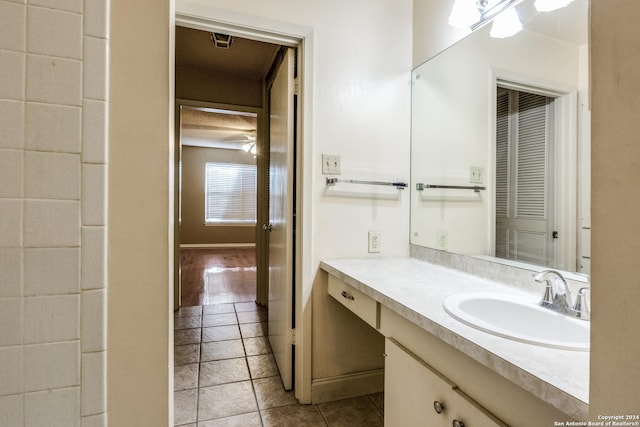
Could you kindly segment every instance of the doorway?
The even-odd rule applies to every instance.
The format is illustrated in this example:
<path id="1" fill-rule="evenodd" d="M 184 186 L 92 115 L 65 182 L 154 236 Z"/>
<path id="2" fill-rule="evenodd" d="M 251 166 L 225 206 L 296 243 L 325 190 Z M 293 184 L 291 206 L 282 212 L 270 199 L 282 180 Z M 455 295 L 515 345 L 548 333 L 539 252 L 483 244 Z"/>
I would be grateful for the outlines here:
<path id="1" fill-rule="evenodd" d="M 576 271 L 577 213 L 576 207 L 577 179 L 577 125 L 578 121 L 577 94 L 576 88 L 500 70 L 494 76 L 492 111 L 493 132 L 492 162 L 493 166 L 495 195 L 492 204 L 491 237 L 490 252 L 497 257 L 548 266 L 556 269 Z M 508 227 L 513 219 L 522 220 L 522 224 L 514 224 L 516 228 L 524 224 L 523 233 Z M 518 233 L 523 238 L 517 243 Z"/>
<path id="2" fill-rule="evenodd" d="M 258 134 L 258 119 L 263 111 L 259 108 L 237 106 L 233 107 L 199 101 L 177 100 L 176 124 L 178 145 L 176 155 L 179 160 L 176 177 L 177 215 L 179 226 L 175 236 L 181 245 L 176 250 L 176 281 L 180 306 L 189 306 L 250 301 L 256 301 L 256 258 L 257 184 L 258 178 L 256 161 Z"/>
<path id="3" fill-rule="evenodd" d="M 220 328 L 233 329 L 234 325 L 209 325 L 208 322 L 230 321 L 233 313 L 212 313 L 218 310 L 224 310 L 223 304 L 230 304 L 234 306 L 236 321 L 240 329 L 240 338 L 246 348 L 247 340 L 256 340 L 251 337 L 245 337 L 246 331 L 242 331 L 245 316 L 244 311 L 254 307 L 255 312 L 249 321 L 258 324 L 266 320 L 266 310 L 260 307 L 268 302 L 260 292 L 261 284 L 265 285 L 264 275 L 268 276 L 265 260 L 265 246 L 267 231 L 261 225 L 269 223 L 268 192 L 269 162 L 270 157 L 264 154 L 269 153 L 269 122 L 273 122 L 268 113 L 262 114 L 263 109 L 268 112 L 267 104 L 270 99 L 270 80 L 267 76 L 273 73 L 281 59 L 275 60 L 276 55 L 287 49 L 279 45 L 227 35 L 222 37 L 225 41 L 224 46 L 216 46 L 216 40 L 221 35 L 215 32 L 183 27 L 176 27 L 176 92 L 177 104 L 196 104 L 199 108 L 216 112 L 216 109 L 227 109 L 240 106 L 245 109 L 258 108 L 256 134 L 245 134 L 236 139 L 236 143 L 244 142 L 243 147 L 248 146 L 244 154 L 255 155 L 255 171 L 257 202 L 254 208 L 255 216 L 247 225 L 253 228 L 255 250 L 257 289 L 251 301 L 232 301 L 225 303 L 215 303 L 220 300 L 220 295 L 212 295 L 210 299 L 202 298 L 201 314 L 199 323 L 202 341 L 210 328 Z M 226 58 L 225 60 L 212 59 L 200 50 L 191 51 L 192 47 L 181 45 L 181 40 L 200 36 L 200 46 L 212 50 L 209 43 L 213 43 L 217 53 Z M 255 58 L 260 55 L 250 54 L 240 55 L 239 50 L 231 54 L 235 46 L 251 47 L 267 51 L 262 68 L 258 65 L 259 74 L 255 76 Z M 186 346 L 193 345 L 182 340 L 190 340 L 189 333 L 193 322 L 198 322 L 198 316 L 186 316 L 190 321 L 178 321 L 174 323 L 189 327 L 179 331 L 180 341 Z M 181 150 L 176 153 L 176 171 L 184 170 L 186 163 L 186 154 Z M 197 371 L 200 375 L 211 366 L 222 363 L 217 361 L 204 361 L 200 360 Z M 205 177 L 208 172 L 207 167 L 211 167 L 213 174 L 224 175 L 221 166 L 208 161 L 205 165 Z M 216 274 L 224 270 L 227 276 L 230 269 L 247 270 L 252 267 L 246 265 L 239 268 L 215 267 L 208 272 Z M 197 311 L 196 307 L 184 307 L 176 312 L 176 319 L 181 319 L 184 314 Z M 202 222 L 206 224 L 216 217 L 206 212 Z M 180 208 L 178 204 L 178 223 L 184 225 L 185 218 L 180 216 Z M 295 162 L 289 166 L 291 175 L 295 177 Z M 232 71 L 228 67 L 235 61 L 241 62 Z M 260 358 L 274 360 L 274 355 L 260 355 Z M 212 347 L 208 342 L 200 341 L 196 345 Z M 250 370 L 250 378 L 253 382 L 258 374 Z M 231 197 L 231 202 L 238 202 L 243 197 Z M 292 274 L 289 278 L 290 287 L 293 287 L 294 278 Z M 232 249 L 238 252 L 242 248 L 227 248 L 227 255 Z M 178 178 L 176 194 L 181 195 Z M 220 201 L 221 192 L 216 192 L 216 201 Z M 181 390 L 181 396 L 189 395 L 192 391 L 188 392 Z M 296 219 L 293 211 L 285 216 Z M 181 234 L 180 230 L 176 230 L 176 242 Z M 197 67 L 206 67 L 216 65 L 203 71 Z M 181 52 L 187 52 L 187 58 L 181 57 Z M 195 393 L 199 395 L 205 391 L 198 389 Z M 221 228 L 222 224 L 207 224 Z M 293 305 L 294 300 L 290 299 L 289 306 Z M 176 140 L 181 139 L 181 135 L 177 134 Z M 176 248 L 176 253 L 180 253 L 180 248 Z M 267 362 L 270 366 L 272 372 L 273 364 Z M 206 304 L 207 300 L 215 304 Z M 269 313 L 269 318 L 276 317 Z M 176 401 L 183 399 L 176 396 Z M 193 373 L 187 369 L 189 376 Z M 245 299 L 246 296 L 235 297 Z M 291 67 L 295 67 L 295 60 Z M 296 152 L 292 150 L 294 158 Z M 220 203 L 215 203 L 218 208 Z"/>

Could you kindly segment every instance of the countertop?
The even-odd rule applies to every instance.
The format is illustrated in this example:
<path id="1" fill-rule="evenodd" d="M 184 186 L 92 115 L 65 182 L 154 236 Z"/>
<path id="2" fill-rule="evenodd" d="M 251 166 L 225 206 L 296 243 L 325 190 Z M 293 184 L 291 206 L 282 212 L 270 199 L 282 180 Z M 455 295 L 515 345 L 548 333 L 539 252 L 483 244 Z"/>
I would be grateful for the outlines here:
<path id="1" fill-rule="evenodd" d="M 442 304 L 445 298 L 451 295 L 468 292 L 480 292 L 510 294 L 531 298 L 535 303 L 540 297 L 500 283 L 484 279 L 456 270 L 408 257 L 398 258 L 342 259 L 322 261 L 321 268 L 330 274 L 337 277 L 465 354 L 541 399 L 578 420 L 586 419 L 588 415 L 589 375 L 589 352 L 562 350 L 523 343 L 499 337 L 480 331 L 453 318 L 444 311 Z"/>

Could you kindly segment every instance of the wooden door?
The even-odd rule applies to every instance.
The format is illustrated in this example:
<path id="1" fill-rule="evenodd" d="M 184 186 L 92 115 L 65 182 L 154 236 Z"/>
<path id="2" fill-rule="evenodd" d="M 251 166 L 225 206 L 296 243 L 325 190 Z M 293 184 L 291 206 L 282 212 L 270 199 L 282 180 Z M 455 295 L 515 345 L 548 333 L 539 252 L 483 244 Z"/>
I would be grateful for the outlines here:
<path id="1" fill-rule="evenodd" d="M 270 126 L 269 207 L 269 222 L 267 226 L 269 238 L 269 287 L 268 320 L 269 339 L 285 390 L 293 389 L 293 255 L 294 233 L 294 172 L 295 168 L 294 157 L 295 138 L 294 121 L 294 81 L 295 51 L 287 47 L 269 91 Z"/>

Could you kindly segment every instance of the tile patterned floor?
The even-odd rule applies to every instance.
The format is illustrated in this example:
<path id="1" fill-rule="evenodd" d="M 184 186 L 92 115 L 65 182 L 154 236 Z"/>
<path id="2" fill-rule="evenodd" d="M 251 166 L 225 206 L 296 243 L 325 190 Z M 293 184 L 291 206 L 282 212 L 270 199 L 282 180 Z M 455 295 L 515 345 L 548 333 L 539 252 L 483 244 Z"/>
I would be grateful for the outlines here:
<path id="1" fill-rule="evenodd" d="M 242 302 L 188 307 L 184 307 L 174 314 L 175 369 L 174 376 L 175 426 L 188 427 L 260 427 L 285 426 L 298 427 L 383 426 L 383 393 L 315 405 L 298 405 L 292 392 L 284 391 L 266 334 L 266 311 L 253 303 Z"/>

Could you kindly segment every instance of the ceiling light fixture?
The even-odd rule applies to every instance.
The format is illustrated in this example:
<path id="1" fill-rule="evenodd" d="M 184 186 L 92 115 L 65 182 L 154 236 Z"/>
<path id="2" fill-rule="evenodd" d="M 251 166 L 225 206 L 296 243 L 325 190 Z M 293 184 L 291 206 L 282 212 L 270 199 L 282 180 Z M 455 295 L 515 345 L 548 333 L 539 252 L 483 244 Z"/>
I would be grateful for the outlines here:
<path id="1" fill-rule="evenodd" d="M 538 12 L 550 12 L 567 6 L 575 0 L 536 0 L 534 4 L 535 7 Z"/>
<path id="2" fill-rule="evenodd" d="M 257 150 L 255 142 L 249 142 L 242 145 L 242 150 L 249 153 L 253 154 L 255 159 L 256 153 L 257 155 Z"/>

